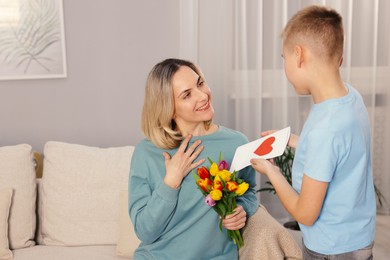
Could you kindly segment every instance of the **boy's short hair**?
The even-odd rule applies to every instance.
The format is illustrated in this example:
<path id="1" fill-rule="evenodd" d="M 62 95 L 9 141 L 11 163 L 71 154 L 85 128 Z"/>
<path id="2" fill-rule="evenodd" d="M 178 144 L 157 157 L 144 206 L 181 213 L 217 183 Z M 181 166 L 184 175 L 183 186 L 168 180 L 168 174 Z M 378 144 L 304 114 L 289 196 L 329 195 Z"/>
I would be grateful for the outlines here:
<path id="1" fill-rule="evenodd" d="M 338 12 L 333 9 L 323 6 L 312 5 L 297 12 L 288 22 L 282 34 L 283 42 L 286 47 L 292 47 L 301 44 L 307 45 L 310 49 L 323 58 L 332 60 L 335 59 L 338 61 L 342 58 L 343 54 L 344 36 L 343 24 L 342 23 L 342 18 Z"/>

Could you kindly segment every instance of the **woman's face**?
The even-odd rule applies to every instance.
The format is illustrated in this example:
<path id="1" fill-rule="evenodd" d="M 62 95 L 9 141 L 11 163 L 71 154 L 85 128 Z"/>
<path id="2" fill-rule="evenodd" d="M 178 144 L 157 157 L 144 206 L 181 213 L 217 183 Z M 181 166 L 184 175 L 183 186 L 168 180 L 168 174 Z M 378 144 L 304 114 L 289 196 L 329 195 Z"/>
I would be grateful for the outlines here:
<path id="1" fill-rule="evenodd" d="M 211 120 L 213 118 L 214 112 L 211 101 L 212 101 L 211 91 L 203 78 L 197 74 L 190 68 L 186 66 L 181 66 L 177 72 L 174 75 L 172 79 L 175 109 L 174 114 L 174 119 L 179 128 L 179 129 L 190 128 L 196 128 L 199 124 L 203 126 L 203 122 Z"/>

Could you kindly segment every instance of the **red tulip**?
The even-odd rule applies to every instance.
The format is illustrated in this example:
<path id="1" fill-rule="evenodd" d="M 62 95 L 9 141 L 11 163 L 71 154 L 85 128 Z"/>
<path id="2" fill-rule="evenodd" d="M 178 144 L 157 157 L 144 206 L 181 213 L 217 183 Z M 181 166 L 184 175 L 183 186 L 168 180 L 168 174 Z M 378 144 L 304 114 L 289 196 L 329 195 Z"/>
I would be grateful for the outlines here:
<path id="1" fill-rule="evenodd" d="M 201 179 L 205 179 L 210 177 L 210 174 L 208 169 L 204 166 L 201 166 L 203 167 L 197 169 L 198 174 Z"/>

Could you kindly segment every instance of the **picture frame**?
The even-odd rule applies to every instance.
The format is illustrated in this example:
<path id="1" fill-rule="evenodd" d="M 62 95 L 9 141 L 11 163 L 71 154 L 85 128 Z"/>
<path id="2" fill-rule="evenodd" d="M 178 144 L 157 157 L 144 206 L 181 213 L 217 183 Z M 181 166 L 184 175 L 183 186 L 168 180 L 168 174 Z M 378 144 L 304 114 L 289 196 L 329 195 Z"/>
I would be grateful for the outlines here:
<path id="1" fill-rule="evenodd" d="M 0 80 L 29 79 L 62 78 L 67 77 L 66 55 L 64 25 L 63 4 L 63 0 L 8 0 L 4 1 L 0 1 Z"/>

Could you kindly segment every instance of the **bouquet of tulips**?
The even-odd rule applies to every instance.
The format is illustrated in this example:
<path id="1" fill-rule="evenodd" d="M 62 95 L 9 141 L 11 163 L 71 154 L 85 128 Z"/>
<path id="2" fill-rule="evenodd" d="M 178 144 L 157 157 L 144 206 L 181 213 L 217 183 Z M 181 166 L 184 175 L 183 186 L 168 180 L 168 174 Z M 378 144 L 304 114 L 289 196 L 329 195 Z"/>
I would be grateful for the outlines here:
<path id="1" fill-rule="evenodd" d="M 236 177 L 236 170 L 232 174 L 229 170 L 229 165 L 223 158 L 222 152 L 220 154 L 218 163 L 217 163 L 208 158 L 211 165 L 209 168 L 203 166 L 197 169 L 197 173 L 193 173 L 197 185 L 202 193 L 205 197 L 205 202 L 208 206 L 213 207 L 220 217 L 220 228 L 222 232 L 222 220 L 229 214 L 231 214 L 236 207 L 236 197 L 241 196 L 248 190 L 249 184 L 242 180 Z M 242 247 L 244 244 L 241 234 L 239 230 L 227 230 L 228 237 L 234 241 L 238 248 Z"/>

